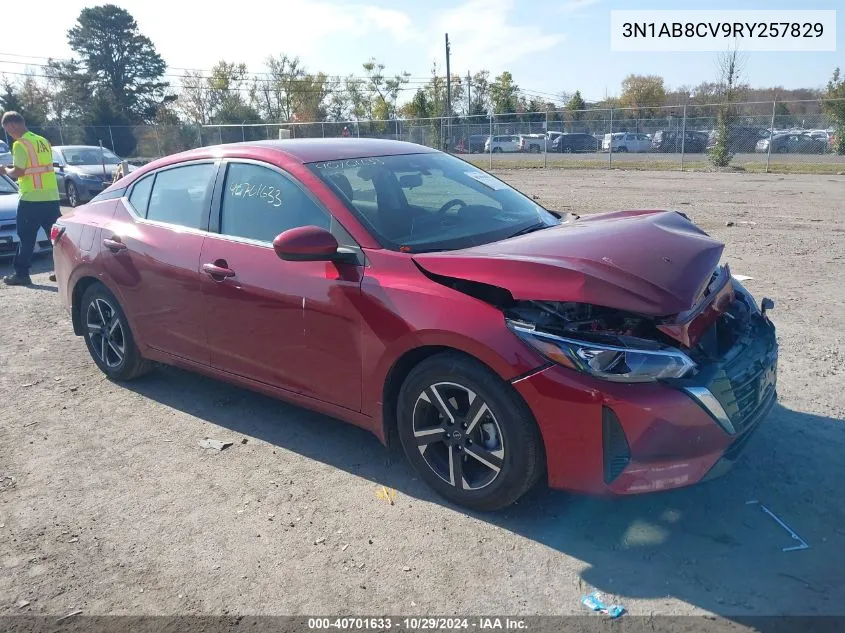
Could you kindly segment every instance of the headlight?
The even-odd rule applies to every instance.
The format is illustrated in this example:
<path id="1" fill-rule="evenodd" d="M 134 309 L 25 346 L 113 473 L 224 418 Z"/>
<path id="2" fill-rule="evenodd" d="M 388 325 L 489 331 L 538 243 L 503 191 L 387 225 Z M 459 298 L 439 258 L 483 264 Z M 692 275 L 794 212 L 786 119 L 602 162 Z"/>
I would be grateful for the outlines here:
<path id="1" fill-rule="evenodd" d="M 681 378 L 690 374 L 697 365 L 683 352 L 671 348 L 653 349 L 643 349 L 620 347 L 565 338 L 530 329 L 522 324 L 508 321 L 508 326 L 515 334 L 545 357 L 563 366 L 606 380 L 618 382 L 652 382 L 662 379 Z"/>

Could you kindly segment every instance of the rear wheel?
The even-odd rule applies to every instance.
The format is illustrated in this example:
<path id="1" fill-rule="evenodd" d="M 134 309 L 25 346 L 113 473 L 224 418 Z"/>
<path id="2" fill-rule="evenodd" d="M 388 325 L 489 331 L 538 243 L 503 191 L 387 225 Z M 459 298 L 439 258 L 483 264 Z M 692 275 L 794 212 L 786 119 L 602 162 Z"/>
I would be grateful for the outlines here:
<path id="1" fill-rule="evenodd" d="M 488 511 L 503 508 L 513 503 L 534 485 L 545 468 L 539 431 L 529 410 L 513 391 L 488 369 L 476 361 L 456 353 L 444 353 L 428 358 L 411 371 L 401 389 L 398 401 L 398 433 L 406 456 L 423 479 L 442 496 L 460 505 L 476 510 Z"/>
<path id="2" fill-rule="evenodd" d="M 622 153 L 626 153 L 628 152 L 628 148 L 626 146 L 622 146 L 617 149 L 617 152 Z"/>
<path id="3" fill-rule="evenodd" d="M 119 381 L 130 380 L 149 371 L 152 366 L 150 362 L 142 358 L 136 345 L 125 315 L 118 302 L 111 292 L 103 284 L 95 283 L 85 290 L 79 308 L 84 337 L 90 354 L 100 370 L 110 378 Z"/>
<path id="4" fill-rule="evenodd" d="M 498 147 L 494 147 L 492 150 L 493 153 L 501 153 L 503 152 L 502 148 Z"/>

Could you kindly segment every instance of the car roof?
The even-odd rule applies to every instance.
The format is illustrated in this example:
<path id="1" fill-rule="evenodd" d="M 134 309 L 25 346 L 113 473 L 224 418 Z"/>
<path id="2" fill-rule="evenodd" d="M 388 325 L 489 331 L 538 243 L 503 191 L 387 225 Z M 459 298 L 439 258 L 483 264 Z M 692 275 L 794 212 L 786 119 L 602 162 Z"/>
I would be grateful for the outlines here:
<path id="1" fill-rule="evenodd" d="M 179 160 L 218 157 L 238 156 L 249 150 L 280 152 L 297 161 L 303 163 L 379 156 L 421 153 L 438 153 L 438 150 L 417 144 L 408 142 L 383 139 L 363 138 L 311 138 L 238 142 L 204 147 L 166 157 L 160 160 L 170 163 Z"/>

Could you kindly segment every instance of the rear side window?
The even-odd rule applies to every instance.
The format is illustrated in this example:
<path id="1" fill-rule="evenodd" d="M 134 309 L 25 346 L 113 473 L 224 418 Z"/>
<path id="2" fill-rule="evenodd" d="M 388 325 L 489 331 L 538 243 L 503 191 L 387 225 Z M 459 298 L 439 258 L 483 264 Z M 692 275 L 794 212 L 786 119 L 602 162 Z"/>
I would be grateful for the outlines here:
<path id="1" fill-rule="evenodd" d="M 266 242 L 272 242 L 280 233 L 293 228 L 304 226 L 317 226 L 329 230 L 331 226 L 330 217 L 294 182 L 274 170 L 253 164 L 231 163 L 228 169 L 222 200 L 220 222 L 220 234 Z"/>
<path id="2" fill-rule="evenodd" d="M 142 217 L 146 217 L 147 209 L 153 182 L 155 176 L 151 175 L 143 178 L 135 184 L 129 197 L 129 201 L 137 214 Z"/>
<path id="3" fill-rule="evenodd" d="M 150 197 L 146 216 L 149 220 L 191 228 L 200 229 L 204 228 L 204 215 L 210 200 L 217 166 L 213 163 L 203 163 L 168 169 L 157 173 Z"/>

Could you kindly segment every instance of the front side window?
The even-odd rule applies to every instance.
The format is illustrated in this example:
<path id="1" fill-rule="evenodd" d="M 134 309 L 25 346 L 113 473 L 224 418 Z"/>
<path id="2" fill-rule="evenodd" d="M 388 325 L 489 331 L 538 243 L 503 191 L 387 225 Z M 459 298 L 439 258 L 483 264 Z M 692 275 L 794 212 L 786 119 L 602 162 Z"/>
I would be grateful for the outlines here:
<path id="1" fill-rule="evenodd" d="M 220 215 L 220 234 L 271 243 L 281 232 L 303 226 L 316 226 L 331 230 L 331 218 L 294 182 L 277 171 L 257 165 L 244 163 L 233 163 L 229 165 L 223 191 Z"/>
<path id="2" fill-rule="evenodd" d="M 548 227 L 561 222 L 558 218 L 500 180 L 453 156 L 439 153 L 396 155 L 313 163 L 308 166 L 318 177 L 328 184 L 385 247 L 406 252 L 417 252 L 456 249 L 498 241 L 522 232 Z"/>
<path id="3" fill-rule="evenodd" d="M 138 181 L 133 187 L 129 197 L 129 201 L 137 214 L 142 217 L 146 217 L 147 213 L 147 208 L 155 175 L 149 175 Z"/>
<path id="4" fill-rule="evenodd" d="M 146 215 L 147 219 L 159 222 L 198 229 L 204 228 L 204 219 L 211 197 L 217 165 L 213 163 L 202 163 L 167 169 L 157 173 L 153 184 Z"/>

